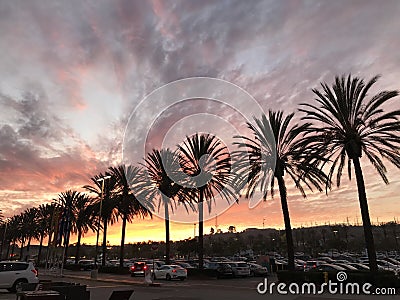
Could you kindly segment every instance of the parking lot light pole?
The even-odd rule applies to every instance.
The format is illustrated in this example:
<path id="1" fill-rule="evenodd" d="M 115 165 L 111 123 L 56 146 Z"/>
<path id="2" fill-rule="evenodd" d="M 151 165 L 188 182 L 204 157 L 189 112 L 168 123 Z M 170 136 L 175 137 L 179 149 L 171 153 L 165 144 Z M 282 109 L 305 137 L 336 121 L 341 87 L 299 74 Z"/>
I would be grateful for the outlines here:
<path id="1" fill-rule="evenodd" d="M 102 208 L 103 201 L 104 195 L 104 188 L 105 180 L 106 180 L 112 177 L 108 175 L 100 178 L 95 181 L 100 182 L 101 182 L 101 193 L 100 204 L 98 220 L 97 229 L 96 243 L 95 250 L 95 272 L 92 272 L 92 278 L 97 278 L 98 270 L 98 266 L 97 261 L 98 251 L 99 235 L 101 222 Z"/>

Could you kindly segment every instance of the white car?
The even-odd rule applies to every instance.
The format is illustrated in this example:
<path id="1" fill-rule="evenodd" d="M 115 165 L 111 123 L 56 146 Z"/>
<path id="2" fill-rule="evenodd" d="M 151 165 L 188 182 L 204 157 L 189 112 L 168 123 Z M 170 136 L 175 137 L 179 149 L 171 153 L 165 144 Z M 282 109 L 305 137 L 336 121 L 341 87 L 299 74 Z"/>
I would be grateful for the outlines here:
<path id="1" fill-rule="evenodd" d="M 6 289 L 14 293 L 20 285 L 24 283 L 38 283 L 39 281 L 38 277 L 38 273 L 34 266 L 32 262 L 7 261 L 0 261 L 0 289 Z"/>
<path id="2" fill-rule="evenodd" d="M 229 262 L 232 268 L 234 278 L 235 277 L 245 277 L 250 276 L 250 268 L 248 264 L 244 262 Z"/>
<path id="3" fill-rule="evenodd" d="M 156 269 L 155 269 L 152 275 L 153 279 L 164 279 L 168 280 L 175 279 L 185 280 L 187 277 L 187 270 L 178 265 L 164 265 L 160 267 Z"/>

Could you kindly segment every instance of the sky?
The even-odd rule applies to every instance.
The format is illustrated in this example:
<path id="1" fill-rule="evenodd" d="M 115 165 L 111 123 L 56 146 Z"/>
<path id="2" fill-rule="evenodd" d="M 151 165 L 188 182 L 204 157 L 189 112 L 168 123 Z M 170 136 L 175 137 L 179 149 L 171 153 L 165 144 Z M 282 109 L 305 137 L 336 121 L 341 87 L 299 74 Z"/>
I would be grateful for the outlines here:
<path id="1" fill-rule="evenodd" d="M 128 146 L 135 148 L 142 138 L 139 131 L 148 128 L 147 146 L 176 144 L 189 131 L 214 131 L 227 145 L 231 143 L 230 129 L 241 131 L 245 123 L 235 114 L 254 108 L 282 110 L 286 113 L 297 112 L 296 121 L 302 116 L 297 111 L 299 103 L 314 101 L 311 89 L 318 88 L 320 82 L 332 83 L 335 75 L 352 74 L 368 79 L 377 74 L 383 75 L 371 91 L 400 89 L 400 36 L 400 1 L 237 1 L 38 1 L 0 1 L 0 208 L 7 218 L 30 207 L 50 202 L 60 193 L 69 189 L 82 190 L 83 185 L 90 183 L 90 177 L 126 160 L 123 151 L 127 131 L 134 138 Z M 339 222 L 361 222 L 355 182 L 344 179 L 340 188 L 334 188 L 327 197 L 324 193 L 309 193 L 305 200 L 288 181 L 288 199 L 293 227 Z M 239 230 L 251 227 L 284 227 L 279 199 L 275 197 L 251 209 L 246 199 L 208 215 L 205 232 L 216 226 L 225 231 L 232 224 Z M 208 77 L 227 82 L 251 95 L 251 100 L 235 101 L 230 96 L 214 103 L 211 98 L 218 96 L 211 90 L 208 101 L 192 99 L 171 105 L 166 99 L 167 91 L 149 101 L 148 96 L 167 84 L 191 77 Z M 400 171 L 388 164 L 389 185 L 385 185 L 368 162 L 362 159 L 372 222 L 391 221 L 400 215 L 399 195 Z M 135 219 L 128 227 L 127 242 L 146 240 L 163 240 L 164 224 L 162 218 L 145 219 Z M 196 224 L 171 223 L 171 239 L 176 240 L 193 237 Z M 110 243 L 119 243 L 120 223 L 109 228 Z M 400 109 L 399 96 L 389 104 L 391 109 Z M 83 242 L 94 243 L 94 235 L 89 233 Z M 175 89 L 182 99 L 189 91 Z M 134 158 L 133 165 L 141 161 Z"/>

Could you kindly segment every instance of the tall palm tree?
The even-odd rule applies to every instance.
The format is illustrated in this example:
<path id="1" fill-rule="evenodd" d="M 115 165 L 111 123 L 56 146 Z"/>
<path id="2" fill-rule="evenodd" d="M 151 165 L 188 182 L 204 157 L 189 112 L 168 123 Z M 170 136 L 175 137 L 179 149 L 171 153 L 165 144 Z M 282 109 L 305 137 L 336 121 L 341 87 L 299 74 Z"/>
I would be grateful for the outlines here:
<path id="1" fill-rule="evenodd" d="M 288 268 L 294 271 L 294 248 L 290 217 L 287 199 L 287 191 L 285 179 L 285 175 L 293 181 L 296 187 L 301 193 L 303 197 L 306 197 L 305 186 L 311 190 L 314 186 L 320 192 L 326 181 L 326 175 L 318 168 L 315 153 L 312 153 L 305 148 L 301 142 L 301 138 L 310 124 L 293 125 L 293 113 L 284 116 L 283 112 L 279 111 L 277 112 L 269 111 L 268 118 L 264 115 L 259 119 L 255 118 L 255 125 L 248 123 L 248 127 L 254 135 L 250 137 L 240 136 L 234 137 L 242 139 L 242 141 L 233 143 L 238 146 L 238 150 L 234 152 L 235 162 L 234 168 L 237 175 L 236 179 L 236 183 L 238 190 L 243 190 L 246 197 L 252 197 L 255 191 L 260 189 L 263 199 L 266 200 L 269 189 L 273 198 L 274 196 L 275 179 L 277 181 L 285 227 L 285 231 L 288 256 Z"/>
<path id="2" fill-rule="evenodd" d="M 107 235 L 108 225 L 113 225 L 117 220 L 118 212 L 117 208 L 118 200 L 115 196 L 114 192 L 117 186 L 117 179 L 108 172 L 104 174 L 101 173 L 91 178 L 93 185 L 85 185 L 84 188 L 90 192 L 97 195 L 95 199 L 96 201 L 93 206 L 97 215 L 99 215 L 101 206 L 101 217 L 103 233 L 102 250 L 102 266 L 106 266 L 105 265 L 107 246 Z M 104 189 L 102 194 L 102 187 L 104 183 Z M 104 179 L 106 176 L 110 176 L 110 178 Z M 102 178 L 104 180 L 102 183 Z"/>
<path id="3" fill-rule="evenodd" d="M 59 194 L 57 199 L 54 199 L 57 205 L 62 206 L 62 213 L 61 224 L 63 225 L 59 234 L 60 238 L 61 236 L 60 243 L 63 237 L 64 240 L 63 242 L 64 248 L 64 254 L 63 259 L 64 264 L 68 256 L 69 241 L 71 230 L 72 232 L 72 226 L 76 219 L 75 210 L 78 205 L 80 197 L 80 193 L 76 191 L 69 190 Z"/>
<path id="4" fill-rule="evenodd" d="M 179 182 L 182 174 L 179 163 L 179 157 L 176 152 L 166 149 L 159 150 L 153 149 L 153 151 L 147 155 L 143 164 L 145 169 L 141 177 L 141 181 L 135 188 L 138 196 L 142 201 L 144 200 L 151 205 L 152 200 L 158 200 L 158 210 L 162 206 L 164 210 L 164 214 L 166 238 L 165 251 L 166 263 L 169 264 L 170 260 L 170 239 L 169 212 L 174 210 L 179 202 L 186 206 L 190 203 L 184 188 Z"/>
<path id="5" fill-rule="evenodd" d="M 27 253 L 26 260 L 28 260 L 30 253 L 30 248 L 32 239 L 38 240 L 39 238 L 40 233 L 38 229 L 38 209 L 34 207 L 28 209 L 24 212 L 25 220 L 23 226 L 25 234 L 27 238 L 27 250 L 26 248 Z"/>
<path id="6" fill-rule="evenodd" d="M 80 193 L 77 197 L 75 205 L 72 208 L 72 218 L 71 231 L 75 234 L 77 234 L 77 239 L 75 257 L 75 264 L 78 264 L 80 256 L 81 239 L 89 230 L 96 231 L 96 217 L 94 208 L 93 201 L 88 195 L 84 193 Z"/>
<path id="7" fill-rule="evenodd" d="M 135 196 L 132 190 L 132 187 L 138 184 L 142 175 L 140 168 L 131 166 L 120 165 L 116 167 L 110 167 L 109 170 L 110 174 L 117 180 L 114 192 L 117 200 L 117 206 L 118 214 L 122 219 L 121 245 L 120 248 L 120 266 L 123 267 L 125 238 L 126 228 L 127 222 L 131 223 L 134 217 L 143 217 L 152 216 L 152 215 L 148 208 L 143 205 Z"/>
<path id="8" fill-rule="evenodd" d="M 19 227 L 18 238 L 20 242 L 21 247 L 20 248 L 20 260 L 24 260 L 24 251 L 25 243 L 27 243 L 26 248 L 26 250 L 29 254 L 30 246 L 32 238 L 37 238 L 38 234 L 36 223 L 36 209 L 34 208 L 29 208 L 20 214 L 20 222 Z"/>
<path id="9" fill-rule="evenodd" d="M 12 244 L 11 249 L 11 253 L 10 253 L 8 248 L 7 252 L 7 258 L 12 257 L 14 257 L 14 253 L 16 242 L 19 240 L 20 236 L 22 219 L 22 215 L 20 213 L 19 215 L 15 215 L 9 219 L 7 234 L 7 238 L 10 242 Z"/>
<path id="10" fill-rule="evenodd" d="M 56 204 L 53 203 L 49 204 L 41 204 L 38 208 L 38 217 L 37 226 L 39 233 L 39 248 L 38 252 L 37 263 L 40 263 L 41 259 L 43 244 L 43 240 L 50 232 L 51 221 L 54 211 L 55 205 Z"/>
<path id="11" fill-rule="evenodd" d="M 347 159 L 348 175 L 351 180 L 351 169 L 353 164 L 357 183 L 359 202 L 362 218 L 366 245 L 371 271 L 375 273 L 378 269 L 376 259 L 376 255 L 364 180 L 360 160 L 364 153 L 383 180 L 387 185 L 386 169 L 381 158 L 386 159 L 400 169 L 400 140 L 399 136 L 400 128 L 400 110 L 390 110 L 385 112 L 384 107 L 390 100 L 398 95 L 399 91 L 382 91 L 371 97 L 367 97 L 368 90 L 377 82 L 379 76 L 374 77 L 366 83 L 358 77 L 354 77 L 349 74 L 346 80 L 346 76 L 336 77 L 331 88 L 325 83 L 321 83 L 322 90 L 312 89 L 316 97 L 315 104 L 303 103 L 300 110 L 306 114 L 302 119 L 314 121 L 314 126 L 310 127 L 307 142 L 311 146 L 323 153 L 325 157 L 332 161 L 329 174 L 329 180 L 336 171 L 337 186 L 340 186 L 341 175 Z"/>
<path id="12" fill-rule="evenodd" d="M 211 211 L 211 206 L 217 196 L 221 198 L 225 199 L 229 202 L 233 199 L 237 200 L 235 191 L 232 187 L 231 166 L 231 157 L 228 148 L 215 136 L 208 134 L 197 134 L 187 137 L 183 144 L 179 146 L 180 163 L 185 174 L 188 175 L 188 182 L 186 183 L 189 187 L 189 192 L 198 204 L 199 220 L 199 268 L 203 268 L 203 256 L 204 252 L 203 237 L 203 224 L 204 220 L 203 211 L 203 203 L 207 202 L 209 211 Z"/>

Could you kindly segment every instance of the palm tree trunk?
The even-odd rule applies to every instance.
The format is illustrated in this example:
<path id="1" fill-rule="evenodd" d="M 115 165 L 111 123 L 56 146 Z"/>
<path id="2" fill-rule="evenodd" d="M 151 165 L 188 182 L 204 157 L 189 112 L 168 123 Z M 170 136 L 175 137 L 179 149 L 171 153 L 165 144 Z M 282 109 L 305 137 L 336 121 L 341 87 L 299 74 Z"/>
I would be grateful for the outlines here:
<path id="1" fill-rule="evenodd" d="M 370 219 L 369 212 L 368 203 L 365 189 L 365 185 L 362 171 L 359 159 L 357 156 L 353 160 L 355 172 L 357 183 L 358 193 L 362 219 L 363 221 L 363 226 L 366 245 L 369 261 L 370 272 L 377 272 L 378 268 L 376 258 L 375 246 L 374 241 Z"/>
<path id="2" fill-rule="evenodd" d="M 203 269 L 203 258 L 204 254 L 203 231 L 203 193 L 201 190 L 200 195 L 200 197 L 198 205 L 199 213 L 199 247 L 198 251 L 199 257 L 199 269 Z"/>
<path id="3" fill-rule="evenodd" d="M 40 242 L 39 247 L 37 260 L 37 264 L 40 264 L 42 249 L 44 236 L 44 232 L 41 232 L 40 237 Z"/>
<path id="4" fill-rule="evenodd" d="M 288 264 L 288 268 L 289 270 L 293 270 L 295 269 L 294 262 L 294 248 L 292 232 L 289 211 L 287 201 L 287 192 L 284 179 L 283 180 L 283 176 L 276 176 L 277 179 L 280 193 L 280 197 L 285 227 L 285 231 L 287 246 Z"/>
<path id="5" fill-rule="evenodd" d="M 24 243 L 25 243 L 24 239 L 22 239 L 20 251 L 20 256 L 19 260 L 21 260 L 22 262 L 23 258 L 23 253 Z"/>
<path id="6" fill-rule="evenodd" d="M 166 262 L 167 265 L 170 264 L 170 238 L 169 217 L 168 204 L 167 200 L 164 200 L 165 218 L 165 224 L 166 238 L 166 242 L 165 246 L 166 246 L 165 252 Z"/>
<path id="7" fill-rule="evenodd" d="M 5 259 L 8 260 L 9 258 L 10 250 L 11 246 L 11 242 L 9 240 L 8 243 L 7 251 Z"/>
<path id="8" fill-rule="evenodd" d="M 78 229 L 78 234 L 76 247 L 75 258 L 75 264 L 78 264 L 80 256 L 80 251 L 81 239 L 82 233 L 80 229 Z"/>
<path id="9" fill-rule="evenodd" d="M 11 255 L 13 258 L 14 254 L 16 240 L 14 239 L 12 244 Z"/>
<path id="10" fill-rule="evenodd" d="M 120 253 L 119 266 L 122 267 L 124 266 L 123 261 L 124 263 L 124 253 L 125 235 L 126 231 L 127 217 L 126 215 L 123 216 L 122 229 L 121 238 Z"/>
<path id="11" fill-rule="evenodd" d="M 105 266 L 106 257 L 107 243 L 107 229 L 108 223 L 106 219 L 104 220 L 103 221 L 103 235 L 102 252 L 102 266 Z"/>
<path id="12" fill-rule="evenodd" d="M 30 256 L 30 252 L 31 238 L 33 237 L 29 236 L 27 247 L 27 254 L 25 260 L 25 261 L 29 261 L 28 260 Z"/>
<path id="13" fill-rule="evenodd" d="M 65 242 L 64 244 L 65 250 L 63 260 L 64 265 L 66 265 L 67 258 L 68 258 L 69 242 L 69 237 L 68 237 Z"/>

